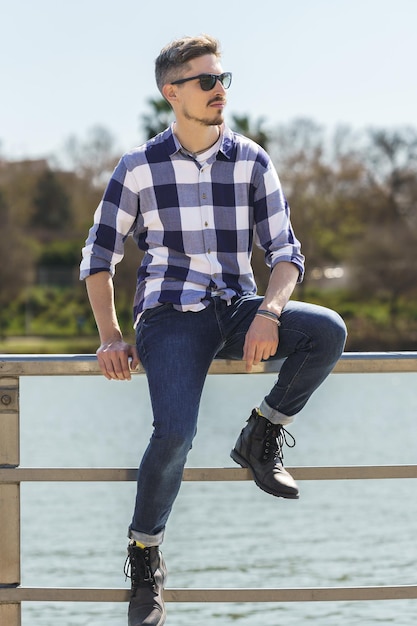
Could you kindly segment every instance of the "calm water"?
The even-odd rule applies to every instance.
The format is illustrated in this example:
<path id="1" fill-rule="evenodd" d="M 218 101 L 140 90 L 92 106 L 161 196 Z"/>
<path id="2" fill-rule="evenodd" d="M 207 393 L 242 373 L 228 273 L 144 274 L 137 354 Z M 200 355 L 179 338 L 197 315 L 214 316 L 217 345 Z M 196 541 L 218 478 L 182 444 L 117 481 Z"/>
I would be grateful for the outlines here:
<path id="1" fill-rule="evenodd" d="M 172 515 L 163 549 L 169 567 L 169 587 L 281 587 L 416 584 L 417 545 L 415 540 L 417 512 L 416 481 L 412 480 L 300 482 L 300 501 L 276 499 L 263 493 L 252 483 L 184 483 Z M 150 409 L 145 378 L 137 376 L 131 383 L 109 382 L 99 377 L 22 379 L 21 391 L 22 413 L 22 466 L 76 467 L 136 466 L 150 436 Z M 28 484 L 22 485 L 22 583 L 29 586 L 65 586 L 128 587 L 122 572 L 135 488 L 134 483 Z M 286 465 L 416 464 L 417 420 L 417 374 L 334 375 L 320 388 L 290 430 L 298 440 L 295 448 L 286 452 Z M 167 626 L 319 626 L 416 625 L 417 601 L 233 604 L 168 604 Z M 274 375 L 209 377 L 203 398 L 198 436 L 189 458 L 188 466 L 233 466 L 228 453 L 252 407 L 258 404 L 273 382 Z M 125 604 L 26 603 L 23 609 L 23 626 L 127 626 Z"/>

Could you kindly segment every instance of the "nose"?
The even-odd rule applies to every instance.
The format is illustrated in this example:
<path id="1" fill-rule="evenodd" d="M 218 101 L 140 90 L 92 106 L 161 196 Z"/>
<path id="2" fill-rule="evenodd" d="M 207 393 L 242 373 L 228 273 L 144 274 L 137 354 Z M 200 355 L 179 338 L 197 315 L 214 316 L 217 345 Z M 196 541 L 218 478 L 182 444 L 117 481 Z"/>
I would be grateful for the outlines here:
<path id="1" fill-rule="evenodd" d="M 217 78 L 216 83 L 214 87 L 217 93 L 225 94 L 226 92 L 226 90 L 219 78 Z"/>

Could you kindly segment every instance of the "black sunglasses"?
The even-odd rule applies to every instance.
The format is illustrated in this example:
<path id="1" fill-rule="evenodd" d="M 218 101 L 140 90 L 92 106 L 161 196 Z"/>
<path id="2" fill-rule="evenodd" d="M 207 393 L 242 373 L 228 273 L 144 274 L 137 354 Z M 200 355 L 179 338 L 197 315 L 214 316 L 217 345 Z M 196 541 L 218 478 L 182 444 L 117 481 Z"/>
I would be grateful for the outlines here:
<path id="1" fill-rule="evenodd" d="M 211 91 L 215 86 L 218 79 L 224 88 L 227 89 L 230 87 L 232 79 L 232 72 L 225 72 L 219 75 L 204 73 L 199 75 L 181 79 L 171 82 L 172 85 L 182 84 L 189 81 L 198 79 L 200 82 L 200 86 L 203 91 Z"/>

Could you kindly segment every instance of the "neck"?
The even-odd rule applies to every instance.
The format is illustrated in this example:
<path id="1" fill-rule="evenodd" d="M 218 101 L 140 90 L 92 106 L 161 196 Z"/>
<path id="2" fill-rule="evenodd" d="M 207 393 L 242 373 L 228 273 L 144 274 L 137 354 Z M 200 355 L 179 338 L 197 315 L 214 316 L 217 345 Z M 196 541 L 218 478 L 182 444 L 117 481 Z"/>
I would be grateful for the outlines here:
<path id="1" fill-rule="evenodd" d="M 194 154 L 202 153 L 214 145 L 220 137 L 220 129 L 219 125 L 193 127 L 192 129 L 182 126 L 176 120 L 174 127 L 174 132 L 179 141 L 184 149 Z"/>

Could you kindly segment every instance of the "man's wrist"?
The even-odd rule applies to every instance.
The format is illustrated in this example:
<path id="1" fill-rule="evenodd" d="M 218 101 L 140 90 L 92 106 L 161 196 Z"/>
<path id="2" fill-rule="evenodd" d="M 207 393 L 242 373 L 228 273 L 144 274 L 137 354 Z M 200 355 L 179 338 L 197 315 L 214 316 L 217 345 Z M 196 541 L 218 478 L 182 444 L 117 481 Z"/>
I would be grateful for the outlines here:
<path id="1" fill-rule="evenodd" d="M 263 318 L 268 319 L 275 323 L 277 326 L 281 326 L 281 323 L 278 315 L 275 313 L 266 309 L 258 309 L 257 313 L 256 311 L 256 316 L 265 317 Z"/>
<path id="2" fill-rule="evenodd" d="M 102 347 L 108 347 L 113 344 L 119 342 L 123 341 L 123 336 L 121 332 L 117 333 L 108 335 L 103 338 L 100 339 Z"/>

